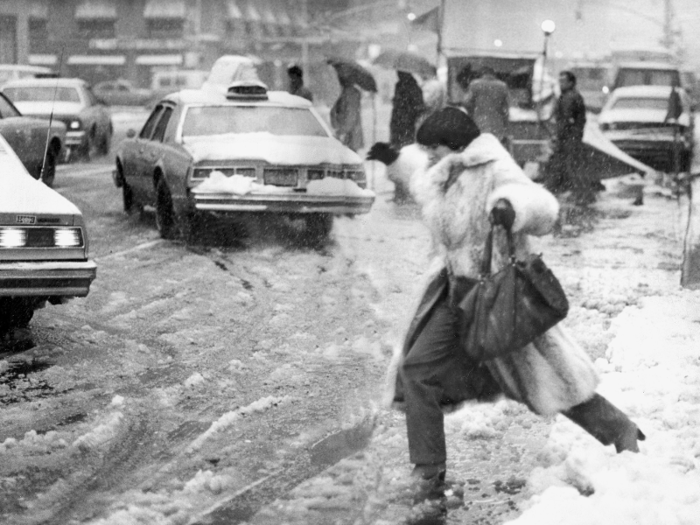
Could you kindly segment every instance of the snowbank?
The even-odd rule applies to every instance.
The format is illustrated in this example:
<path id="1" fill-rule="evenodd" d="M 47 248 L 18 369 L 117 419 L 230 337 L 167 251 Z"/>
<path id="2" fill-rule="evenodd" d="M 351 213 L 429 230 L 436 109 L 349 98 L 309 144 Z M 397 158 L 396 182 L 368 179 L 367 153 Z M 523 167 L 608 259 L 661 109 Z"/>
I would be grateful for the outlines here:
<path id="1" fill-rule="evenodd" d="M 640 454 L 625 453 L 617 455 L 612 447 L 604 447 L 564 417 L 559 416 L 541 456 L 542 466 L 533 471 L 528 482 L 529 488 L 537 494 L 531 498 L 529 509 L 508 525 L 608 525 L 697 524 L 700 513 L 700 477 L 697 470 L 700 453 L 700 395 L 698 389 L 700 366 L 697 351 L 698 320 L 696 312 L 700 311 L 700 292 L 680 291 L 665 297 L 651 297 L 640 300 L 640 307 L 627 307 L 613 322 L 611 330 L 616 334 L 608 349 L 608 363 L 600 363 L 607 372 L 603 373 L 600 392 L 626 411 L 647 435 Z"/>

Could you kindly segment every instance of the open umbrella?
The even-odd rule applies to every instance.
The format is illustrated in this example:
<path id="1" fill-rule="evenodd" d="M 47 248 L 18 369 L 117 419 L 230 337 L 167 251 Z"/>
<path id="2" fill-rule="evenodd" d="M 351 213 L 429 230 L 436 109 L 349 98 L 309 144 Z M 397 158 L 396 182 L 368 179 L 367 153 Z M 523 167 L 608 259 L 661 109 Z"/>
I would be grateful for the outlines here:
<path id="1" fill-rule="evenodd" d="M 377 65 L 390 69 L 398 70 L 416 74 L 422 77 L 431 77 L 436 75 L 436 67 L 425 58 L 415 53 L 407 51 L 385 50 L 378 55 L 372 62 Z"/>
<path id="2" fill-rule="evenodd" d="M 347 78 L 363 90 L 370 92 L 377 92 L 377 84 L 371 73 L 366 69 L 356 62 L 351 60 L 334 57 L 327 59 L 327 63 L 334 67 L 339 77 Z"/>

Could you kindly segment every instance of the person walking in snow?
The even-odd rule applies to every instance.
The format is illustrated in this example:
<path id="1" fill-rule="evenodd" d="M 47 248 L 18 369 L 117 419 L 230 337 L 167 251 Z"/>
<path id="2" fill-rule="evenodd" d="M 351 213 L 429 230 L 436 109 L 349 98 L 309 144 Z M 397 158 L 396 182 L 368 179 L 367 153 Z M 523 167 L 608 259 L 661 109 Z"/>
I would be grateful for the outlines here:
<path id="1" fill-rule="evenodd" d="M 545 186 L 554 193 L 570 191 L 575 204 L 586 205 L 595 201 L 595 192 L 600 183 L 593 174 L 584 169 L 585 157 L 583 146 L 583 138 L 586 121 L 586 110 L 584 100 L 576 87 L 576 77 L 570 70 L 560 71 L 559 80 L 561 94 L 557 100 L 554 111 L 554 117 L 556 126 L 551 156 L 545 167 Z"/>
<path id="2" fill-rule="evenodd" d="M 423 91 L 411 73 L 397 70 L 398 80 L 395 86 L 394 96 L 392 101 L 393 105 L 390 121 L 390 142 L 395 148 L 399 149 L 403 146 L 414 142 L 415 133 L 417 120 L 425 110 L 423 98 Z"/>
<path id="3" fill-rule="evenodd" d="M 407 330 L 403 345 L 397 348 L 388 372 L 389 402 L 405 411 L 410 461 L 415 465 L 412 475 L 418 482 L 419 494 L 437 498 L 443 491 L 447 460 L 443 415 L 468 400 L 491 401 L 502 395 L 525 404 L 533 412 L 543 416 L 562 413 L 606 445 L 614 444 L 618 452 L 639 450 L 637 442 L 645 437 L 625 414 L 596 392 L 598 377 L 589 357 L 559 324 L 519 351 L 480 364 L 472 360 L 460 346 L 456 326 L 458 311 L 454 306 L 477 281 L 486 238 L 492 223 L 496 225 L 493 264 L 495 272 L 508 260 L 505 229 L 511 230 L 518 259 L 529 253 L 529 236 L 549 233 L 558 217 L 558 202 L 551 193 L 528 178 L 494 135 L 480 132 L 473 120 L 460 108 L 446 107 L 427 118 L 417 131 L 417 142 L 424 147 L 429 157 L 428 168 L 422 175 L 411 179 L 411 190 L 422 211 L 423 218 L 432 235 L 435 253 L 420 302 Z"/>
<path id="4" fill-rule="evenodd" d="M 364 141 L 361 116 L 361 100 L 362 96 L 359 90 L 355 85 L 352 79 L 339 73 L 338 77 L 341 87 L 341 93 L 332 108 L 330 114 L 331 125 L 334 130 L 336 136 L 340 141 L 351 149 L 356 152 L 364 147 Z"/>

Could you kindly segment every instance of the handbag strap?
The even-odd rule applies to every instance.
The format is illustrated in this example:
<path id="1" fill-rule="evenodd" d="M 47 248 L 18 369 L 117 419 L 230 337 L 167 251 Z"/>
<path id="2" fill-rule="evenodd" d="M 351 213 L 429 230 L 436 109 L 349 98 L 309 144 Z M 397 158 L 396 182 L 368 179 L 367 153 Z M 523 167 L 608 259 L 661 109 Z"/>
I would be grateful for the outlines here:
<path id="1" fill-rule="evenodd" d="M 493 249 L 495 224 L 491 224 L 486 240 L 480 271 L 480 275 L 483 277 L 491 275 L 491 265 Z M 509 228 L 505 229 L 507 240 L 509 260 L 514 260 L 515 256 L 515 250 L 512 232 Z"/>

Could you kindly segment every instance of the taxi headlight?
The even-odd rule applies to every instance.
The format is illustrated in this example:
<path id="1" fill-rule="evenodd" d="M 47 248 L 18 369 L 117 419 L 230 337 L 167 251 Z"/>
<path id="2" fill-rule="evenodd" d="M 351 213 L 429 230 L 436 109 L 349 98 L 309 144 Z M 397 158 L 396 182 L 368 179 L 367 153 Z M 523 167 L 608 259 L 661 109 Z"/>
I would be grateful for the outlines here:
<path id="1" fill-rule="evenodd" d="M 70 130 L 77 130 L 81 129 L 82 125 L 81 126 L 81 121 L 77 119 L 73 120 L 71 120 L 68 127 L 69 127 Z"/>
<path id="2" fill-rule="evenodd" d="M 25 229 L 15 228 L 0 228 L 0 248 L 13 248 L 25 246 L 27 239 L 27 234 Z"/>
<path id="3" fill-rule="evenodd" d="M 82 239 L 82 233 L 80 228 L 61 228 L 54 231 L 54 243 L 56 247 L 74 247 L 81 246 L 83 242 Z"/>

